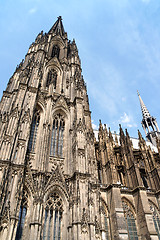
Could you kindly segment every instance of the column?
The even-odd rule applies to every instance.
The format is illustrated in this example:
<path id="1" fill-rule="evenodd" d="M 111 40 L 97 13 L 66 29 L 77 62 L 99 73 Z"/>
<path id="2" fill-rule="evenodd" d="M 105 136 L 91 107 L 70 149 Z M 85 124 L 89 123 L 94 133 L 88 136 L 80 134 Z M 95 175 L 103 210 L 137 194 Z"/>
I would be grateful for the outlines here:
<path id="1" fill-rule="evenodd" d="M 109 208 L 110 210 L 110 215 L 113 228 L 112 227 L 113 233 L 113 239 L 116 240 L 126 240 L 128 239 L 128 235 L 127 228 L 125 220 L 124 213 L 122 205 L 121 195 L 119 187 L 116 184 L 109 189 L 108 190 L 108 200 L 107 198 Z"/>
<path id="2" fill-rule="evenodd" d="M 137 223 L 140 235 L 141 235 L 142 239 L 144 238 L 149 239 L 159 239 L 155 236 L 157 236 L 152 216 L 152 212 L 151 212 L 146 191 L 139 188 L 136 188 L 133 196 L 134 198 L 136 211 Z"/>
<path id="3" fill-rule="evenodd" d="M 60 221 L 59 217 L 60 219 L 59 211 L 57 211 L 56 224 L 55 238 L 57 240 L 58 240 L 59 224 L 59 219 Z"/>
<path id="4" fill-rule="evenodd" d="M 51 234 L 50 232 L 51 240 L 55 239 L 54 238 L 54 230 L 55 216 L 55 209 L 53 209 L 53 212 L 51 224 Z"/>
<path id="5" fill-rule="evenodd" d="M 48 239 L 48 236 L 50 224 L 50 208 L 47 215 L 46 228 L 46 238 L 44 239 Z"/>

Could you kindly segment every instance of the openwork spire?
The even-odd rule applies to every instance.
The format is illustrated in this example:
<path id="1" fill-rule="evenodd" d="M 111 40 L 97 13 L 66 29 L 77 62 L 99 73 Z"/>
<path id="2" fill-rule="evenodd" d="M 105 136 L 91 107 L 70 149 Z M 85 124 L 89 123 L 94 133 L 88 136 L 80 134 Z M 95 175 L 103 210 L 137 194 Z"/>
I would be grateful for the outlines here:
<path id="1" fill-rule="evenodd" d="M 60 15 L 57 20 L 52 27 L 49 32 L 50 33 L 60 34 L 62 37 L 65 33 L 65 32 L 62 21 L 62 17 Z"/>
<path id="2" fill-rule="evenodd" d="M 143 119 L 151 118 L 151 116 L 149 112 L 142 99 L 137 89 L 137 92 L 139 99 L 142 112 L 142 115 Z"/>
<path id="3" fill-rule="evenodd" d="M 149 112 L 142 99 L 138 91 L 137 92 L 139 98 L 142 114 L 142 126 L 145 132 L 147 138 L 150 142 L 156 146 L 156 137 L 160 138 L 160 134 L 158 126 L 156 120 L 156 118 L 152 117 Z"/>

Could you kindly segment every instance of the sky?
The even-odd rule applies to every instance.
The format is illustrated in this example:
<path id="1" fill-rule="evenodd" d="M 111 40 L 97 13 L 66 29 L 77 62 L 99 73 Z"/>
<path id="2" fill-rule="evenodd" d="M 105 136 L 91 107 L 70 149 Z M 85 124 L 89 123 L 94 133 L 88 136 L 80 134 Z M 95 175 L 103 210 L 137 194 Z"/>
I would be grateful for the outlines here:
<path id="1" fill-rule="evenodd" d="M 160 32 L 160 0 L 63 0 L 56 1 L 52 0 L 0 0 L 0 31 L 1 35 L 0 40 L 0 99 L 5 89 L 8 81 L 17 66 L 25 56 L 30 45 L 41 30 L 48 32 L 56 20 L 58 16 L 62 16 L 64 28 L 67 33 L 70 40 L 75 39 L 78 48 L 82 66 L 82 73 L 87 86 L 87 90 L 89 98 L 93 127 L 98 129 L 99 119 L 114 131 L 119 132 L 119 124 L 122 124 L 123 129 L 127 128 L 131 137 L 138 137 L 137 131 L 138 129 L 144 134 L 141 124 L 142 116 L 137 91 L 138 90 L 151 115 L 156 118 L 160 128 Z"/>

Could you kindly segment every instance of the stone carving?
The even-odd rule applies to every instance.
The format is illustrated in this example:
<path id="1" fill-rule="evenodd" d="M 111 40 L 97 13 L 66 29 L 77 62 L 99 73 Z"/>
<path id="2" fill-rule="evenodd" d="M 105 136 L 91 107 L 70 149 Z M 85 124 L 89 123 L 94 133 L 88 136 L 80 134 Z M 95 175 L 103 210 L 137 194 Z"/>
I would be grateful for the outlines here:
<path id="1" fill-rule="evenodd" d="M 83 210 L 81 222 L 81 229 L 82 233 L 88 233 L 89 229 L 88 222 L 88 215 L 85 208 L 83 208 Z"/>
<path id="2" fill-rule="evenodd" d="M 99 217 L 95 216 L 95 230 L 96 238 L 99 239 L 100 239 L 100 228 L 101 230 L 100 225 L 98 219 L 98 218 Z"/>
<path id="3" fill-rule="evenodd" d="M 64 111 L 64 112 L 68 112 L 69 110 L 67 103 L 64 97 L 62 96 L 60 96 L 57 100 L 55 104 L 53 109 L 54 111 L 62 108 Z"/>

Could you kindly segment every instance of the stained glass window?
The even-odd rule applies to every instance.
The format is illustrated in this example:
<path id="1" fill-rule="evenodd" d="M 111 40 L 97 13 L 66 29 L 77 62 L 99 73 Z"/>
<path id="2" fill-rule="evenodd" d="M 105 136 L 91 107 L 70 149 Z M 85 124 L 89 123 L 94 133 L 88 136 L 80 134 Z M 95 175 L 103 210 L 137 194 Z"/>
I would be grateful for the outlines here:
<path id="1" fill-rule="evenodd" d="M 40 119 L 40 115 L 38 110 L 37 110 L 34 115 L 32 123 L 30 136 L 28 148 L 30 152 L 34 152 L 35 150 L 36 141 L 37 137 L 38 130 Z"/>
<path id="2" fill-rule="evenodd" d="M 124 201 L 122 201 L 123 208 L 126 222 L 127 226 L 128 234 L 130 240 L 138 240 L 138 237 L 136 224 L 135 219 L 133 213 L 130 208 L 128 204 Z"/>
<path id="3" fill-rule="evenodd" d="M 101 218 L 102 226 L 102 240 L 109 240 L 110 239 L 109 236 L 109 223 L 108 225 L 109 218 L 107 213 L 107 209 L 102 205 L 102 220 Z"/>
<path id="4" fill-rule="evenodd" d="M 158 210 L 155 206 L 154 204 L 150 203 L 150 208 L 152 212 L 153 216 L 152 214 L 153 218 L 153 220 L 156 231 L 159 239 L 160 239 L 160 214 Z"/>
<path id="5" fill-rule="evenodd" d="M 55 118 L 53 122 L 52 132 L 51 139 L 50 155 L 55 156 L 57 156 L 62 157 L 63 153 L 63 143 L 64 133 L 64 129 L 65 125 L 63 117 L 61 114 L 58 114 Z"/>
<path id="6" fill-rule="evenodd" d="M 60 48 L 56 45 L 54 45 L 52 51 L 52 57 L 57 57 L 59 59 Z"/>
<path id="7" fill-rule="evenodd" d="M 46 87 L 50 87 L 48 86 L 52 83 L 54 87 L 54 89 L 56 89 L 57 79 L 57 75 L 56 71 L 52 69 L 52 70 L 49 71 L 48 74 L 47 78 Z"/>
<path id="8" fill-rule="evenodd" d="M 21 206 L 20 205 L 19 217 L 17 229 L 16 236 L 15 240 L 21 240 L 22 238 L 23 231 L 25 222 L 25 220 L 27 212 L 27 197 L 25 196 L 23 196 Z"/>
<path id="9" fill-rule="evenodd" d="M 48 199 L 46 204 L 45 215 L 44 225 L 43 236 L 43 240 L 61 240 L 61 226 L 63 209 L 62 200 L 59 196 L 58 194 L 54 193 Z"/>

